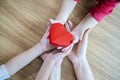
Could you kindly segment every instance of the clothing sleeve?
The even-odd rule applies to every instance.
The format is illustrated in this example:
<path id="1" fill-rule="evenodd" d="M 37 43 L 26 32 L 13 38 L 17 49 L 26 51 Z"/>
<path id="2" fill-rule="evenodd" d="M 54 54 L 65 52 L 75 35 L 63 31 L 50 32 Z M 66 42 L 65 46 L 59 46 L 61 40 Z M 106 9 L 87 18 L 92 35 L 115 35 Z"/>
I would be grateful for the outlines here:
<path id="1" fill-rule="evenodd" d="M 1 65 L 0 68 L 0 80 L 4 80 L 10 78 L 10 76 L 7 71 L 4 65 Z"/>
<path id="2" fill-rule="evenodd" d="M 98 0 L 99 2 L 97 5 L 92 8 L 90 12 L 93 17 L 99 22 L 105 18 L 103 17 L 105 17 L 112 13 L 113 9 L 115 9 L 115 7 L 120 3 L 118 1 L 114 0 L 106 0 L 106 3 L 105 0 Z"/>
<path id="3" fill-rule="evenodd" d="M 79 0 L 75 0 L 73 1 L 80 2 L 80 0 Z"/>

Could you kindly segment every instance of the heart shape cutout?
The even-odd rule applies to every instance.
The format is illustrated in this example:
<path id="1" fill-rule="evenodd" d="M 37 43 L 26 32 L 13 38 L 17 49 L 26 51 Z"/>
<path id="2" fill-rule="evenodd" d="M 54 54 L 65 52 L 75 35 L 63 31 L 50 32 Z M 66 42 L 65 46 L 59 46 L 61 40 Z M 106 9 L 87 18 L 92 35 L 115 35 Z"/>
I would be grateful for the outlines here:
<path id="1" fill-rule="evenodd" d="M 52 45 L 58 46 L 65 47 L 70 45 L 74 39 L 73 35 L 69 32 L 68 32 L 64 26 L 65 25 L 63 25 L 59 23 L 55 23 L 51 25 L 49 36 L 49 40 Z"/>

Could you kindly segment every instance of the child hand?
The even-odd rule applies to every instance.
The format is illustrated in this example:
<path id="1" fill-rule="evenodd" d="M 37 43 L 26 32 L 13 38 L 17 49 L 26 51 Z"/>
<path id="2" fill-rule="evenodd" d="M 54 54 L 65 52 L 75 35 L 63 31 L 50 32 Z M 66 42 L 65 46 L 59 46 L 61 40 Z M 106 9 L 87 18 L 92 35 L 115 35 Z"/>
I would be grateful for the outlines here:
<path id="1" fill-rule="evenodd" d="M 50 24 L 48 24 L 48 26 L 46 27 L 48 27 L 40 41 L 40 45 L 42 46 L 43 50 L 43 51 L 47 51 L 53 49 L 55 47 L 49 43 L 49 40 L 48 35 L 49 37 Z"/>
<path id="2" fill-rule="evenodd" d="M 71 21 L 69 19 L 65 24 L 65 26 L 68 32 L 69 30 L 69 32 L 73 29 L 73 25 Z M 41 56 L 44 62 L 46 59 L 46 58 L 50 55 L 46 53 L 45 54 Z M 66 49 L 62 51 L 64 51 L 71 47 L 73 47 L 73 44 L 71 44 L 71 45 L 65 48 Z M 52 19 L 50 19 L 51 24 L 52 23 L 57 22 Z M 61 63 L 62 61 L 63 60 L 59 60 L 56 64 L 56 65 Z M 57 47 L 57 49 L 62 49 L 64 47 Z M 56 51 L 53 52 L 54 54 L 55 52 Z M 66 54 L 67 55 L 70 53 Z M 69 52 L 70 52 L 70 51 L 69 50 Z M 56 53 L 57 53 L 58 52 L 56 52 Z"/>
<path id="3" fill-rule="evenodd" d="M 72 46 L 68 48 L 64 51 L 62 51 L 58 52 L 57 50 L 55 51 L 49 52 L 51 53 L 47 53 L 43 55 L 42 54 L 42 58 L 45 62 L 45 60 L 51 61 L 54 61 L 58 64 L 59 61 L 63 60 L 64 57 L 68 56 L 68 55 L 71 51 L 73 47 Z"/>
<path id="4" fill-rule="evenodd" d="M 65 26 L 68 32 L 69 30 L 69 32 L 73 29 L 73 25 L 71 21 L 69 19 L 65 24 Z M 41 56 L 43 60 L 44 62 L 48 56 L 48 54 L 46 52 L 45 54 Z M 71 44 L 71 45 L 65 48 L 66 49 L 62 51 L 64 51 L 71 47 L 73 47 L 73 44 Z M 50 19 L 51 24 L 57 22 L 52 19 Z M 57 49 L 62 49 L 64 47 L 57 47 Z M 57 63 L 59 64 L 59 60 Z M 54 54 L 55 52 L 56 51 L 53 52 Z M 69 52 L 70 52 L 70 51 L 69 50 Z M 56 53 L 57 53 L 58 52 L 56 52 Z M 69 54 L 69 53 L 68 52 L 68 54 Z M 66 55 L 67 55 L 67 54 L 66 53 Z"/>

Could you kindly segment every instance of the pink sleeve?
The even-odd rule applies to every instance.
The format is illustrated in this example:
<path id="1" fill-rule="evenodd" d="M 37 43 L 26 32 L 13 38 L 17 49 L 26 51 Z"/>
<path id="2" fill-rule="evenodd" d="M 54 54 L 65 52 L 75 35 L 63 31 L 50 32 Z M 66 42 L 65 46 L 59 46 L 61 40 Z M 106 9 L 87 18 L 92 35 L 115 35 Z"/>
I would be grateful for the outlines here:
<path id="1" fill-rule="evenodd" d="M 111 0 L 109 0 L 105 2 L 102 1 L 104 0 L 98 0 L 100 1 L 96 6 L 92 8 L 90 12 L 91 14 L 98 22 L 102 20 L 103 18 L 104 20 L 104 16 L 105 17 L 111 13 L 112 13 L 113 9 L 117 6 L 119 2 L 118 2 L 115 0 L 109 1 Z"/>
<path id="2" fill-rule="evenodd" d="M 73 0 L 79 2 L 81 1 L 79 0 Z"/>

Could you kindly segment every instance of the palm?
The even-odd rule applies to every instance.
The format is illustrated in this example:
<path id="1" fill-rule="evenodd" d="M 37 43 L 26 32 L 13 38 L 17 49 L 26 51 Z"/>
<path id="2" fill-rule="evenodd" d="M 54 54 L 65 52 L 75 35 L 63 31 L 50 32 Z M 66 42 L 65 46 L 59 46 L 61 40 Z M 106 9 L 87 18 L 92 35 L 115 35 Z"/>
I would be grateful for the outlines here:
<path id="1" fill-rule="evenodd" d="M 86 57 L 86 53 L 88 41 L 88 36 L 90 29 L 88 32 L 87 30 L 84 34 L 84 36 L 83 40 L 78 42 L 74 47 L 72 51 L 68 56 L 68 57 L 73 63 L 77 63 L 77 61 L 80 61 L 78 60 L 84 57 Z"/>
<path id="2" fill-rule="evenodd" d="M 80 43 L 79 41 L 79 44 L 76 44 L 71 52 L 68 56 L 68 57 L 72 62 L 73 63 L 77 63 L 78 59 L 80 59 L 84 54 L 82 49 L 81 48 L 83 47 L 79 46 Z"/>
<path id="3" fill-rule="evenodd" d="M 54 48 L 53 45 L 52 46 L 49 42 L 49 40 L 48 35 L 49 37 L 49 32 L 50 26 L 48 24 L 48 27 L 43 36 L 41 40 L 40 39 L 40 43 L 42 47 L 44 50 L 45 51 L 46 51 L 50 50 Z"/>
<path id="4" fill-rule="evenodd" d="M 42 38 L 40 42 L 44 50 L 47 50 L 45 51 L 52 49 L 54 47 L 49 43 L 49 39 L 47 38 Z"/>

